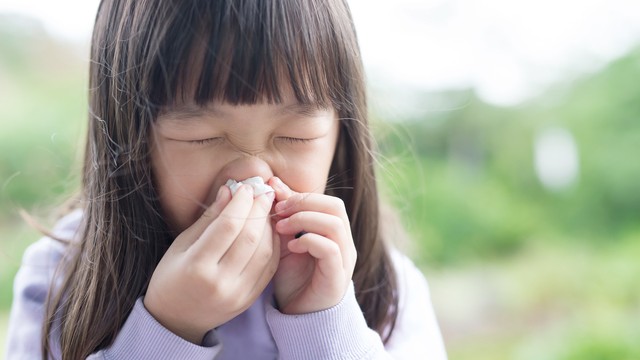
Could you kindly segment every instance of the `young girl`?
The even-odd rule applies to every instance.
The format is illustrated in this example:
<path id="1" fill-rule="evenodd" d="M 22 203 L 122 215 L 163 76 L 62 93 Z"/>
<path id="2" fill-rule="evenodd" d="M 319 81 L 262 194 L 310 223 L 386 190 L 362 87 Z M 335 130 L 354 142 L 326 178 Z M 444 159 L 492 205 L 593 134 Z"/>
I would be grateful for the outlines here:
<path id="1" fill-rule="evenodd" d="M 102 0 L 92 38 L 89 128 L 79 209 L 64 217 L 51 235 L 29 247 L 16 280 L 8 343 L 8 358 L 133 359 L 446 359 L 424 278 L 408 259 L 390 248 L 383 238 L 366 107 L 362 65 L 352 21 L 345 0 L 148 0 Z M 264 194 L 245 184 L 232 193 L 226 181 L 258 177 L 268 185 Z"/>

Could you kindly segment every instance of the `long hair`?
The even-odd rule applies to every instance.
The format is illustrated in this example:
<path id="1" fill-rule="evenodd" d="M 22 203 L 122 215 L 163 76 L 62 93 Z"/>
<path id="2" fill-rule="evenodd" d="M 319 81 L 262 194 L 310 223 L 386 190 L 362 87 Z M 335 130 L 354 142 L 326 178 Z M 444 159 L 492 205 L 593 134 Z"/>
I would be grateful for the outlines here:
<path id="1" fill-rule="evenodd" d="M 92 39 L 89 88 L 89 120 L 82 187 L 83 221 L 76 247 L 64 264 L 64 280 L 49 301 L 43 335 L 43 357 L 51 353 L 51 337 L 59 332 L 61 352 L 63 359 L 80 359 L 112 343 L 138 298 L 145 293 L 153 271 L 173 239 L 162 213 L 149 159 L 150 130 L 160 110 L 178 100 L 191 100 L 203 105 L 215 100 L 238 104 L 252 104 L 262 101 L 281 102 L 283 85 L 289 85 L 298 101 L 336 108 L 341 128 L 326 193 L 343 199 L 349 216 L 358 257 L 353 278 L 358 302 L 370 327 L 388 340 L 397 316 L 397 294 L 395 273 L 380 231 L 380 217 L 370 133 L 368 127 L 364 75 L 353 22 L 345 0 L 103 0 L 99 7 Z"/>

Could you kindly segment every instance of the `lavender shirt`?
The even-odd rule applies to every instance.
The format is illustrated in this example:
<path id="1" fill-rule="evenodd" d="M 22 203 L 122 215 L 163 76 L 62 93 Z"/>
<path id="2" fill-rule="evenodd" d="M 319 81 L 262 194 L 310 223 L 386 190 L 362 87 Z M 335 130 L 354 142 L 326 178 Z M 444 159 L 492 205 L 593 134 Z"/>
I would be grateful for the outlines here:
<path id="1" fill-rule="evenodd" d="M 213 359 L 220 360 L 279 359 L 446 359 L 443 342 L 431 304 L 427 284 L 422 275 L 406 257 L 395 251 L 393 258 L 399 277 L 399 317 L 390 341 L 385 346 L 376 332 L 368 328 L 351 286 L 340 303 L 326 310 L 302 315 L 284 315 L 269 303 L 272 296 L 270 286 L 249 309 L 215 330 L 209 331 L 200 345 L 193 344 L 175 335 L 158 323 L 146 309 L 140 297 L 115 340 L 110 346 L 91 355 L 88 359 Z M 65 245 L 46 236 L 30 246 L 25 252 L 22 265 L 14 281 L 14 296 L 10 319 L 6 359 L 41 359 L 40 342 L 46 296 L 52 282 L 60 282 L 55 270 L 66 249 Z M 54 234 L 61 238 L 73 238 L 81 218 L 81 213 L 77 211 L 65 217 L 54 229 Z M 59 358 L 59 344 L 53 340 L 55 359 Z"/>

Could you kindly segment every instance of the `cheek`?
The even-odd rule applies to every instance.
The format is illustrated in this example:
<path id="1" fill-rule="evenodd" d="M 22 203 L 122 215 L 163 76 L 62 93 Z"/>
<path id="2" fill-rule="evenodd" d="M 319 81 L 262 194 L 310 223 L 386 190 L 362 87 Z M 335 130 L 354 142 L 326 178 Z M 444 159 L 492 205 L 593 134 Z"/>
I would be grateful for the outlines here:
<path id="1" fill-rule="evenodd" d="M 304 163 L 296 168 L 289 167 L 286 171 L 275 174 L 289 187 L 296 192 L 305 193 L 323 193 L 326 185 L 328 172 L 320 171 L 320 166 L 309 166 L 308 163 Z"/>
<path id="2" fill-rule="evenodd" d="M 195 156 L 182 156 L 174 151 L 159 149 L 152 154 L 152 164 L 158 192 L 163 211 L 171 228 L 178 233 L 190 226 L 204 210 L 208 207 L 215 197 L 213 186 L 214 181 L 219 170 L 213 163 L 208 163 Z"/>
<path id="3" fill-rule="evenodd" d="M 289 160 L 284 168 L 285 170 L 277 173 L 276 175 L 293 190 L 297 192 L 318 193 L 324 193 L 333 157 L 335 146 L 333 139 L 329 139 L 327 142 L 322 144 L 312 151 L 302 152 L 296 156 L 294 160 Z"/>

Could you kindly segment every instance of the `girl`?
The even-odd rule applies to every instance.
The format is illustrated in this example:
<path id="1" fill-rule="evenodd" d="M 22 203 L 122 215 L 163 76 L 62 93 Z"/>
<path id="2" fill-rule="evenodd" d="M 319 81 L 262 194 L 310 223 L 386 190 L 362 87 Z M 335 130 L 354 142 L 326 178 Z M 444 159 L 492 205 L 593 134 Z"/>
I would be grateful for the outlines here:
<path id="1" fill-rule="evenodd" d="M 411 263 L 383 242 L 370 136 L 368 131 L 362 66 L 353 24 L 344 0 L 103 0 L 100 4 L 92 40 L 90 75 L 90 113 L 80 208 L 63 219 L 52 235 L 30 246 L 16 280 L 7 358 L 120 359 L 444 359 L 445 355 L 424 279 Z M 244 184 L 233 195 L 225 182 L 259 176 L 274 190 L 260 195 Z"/>

